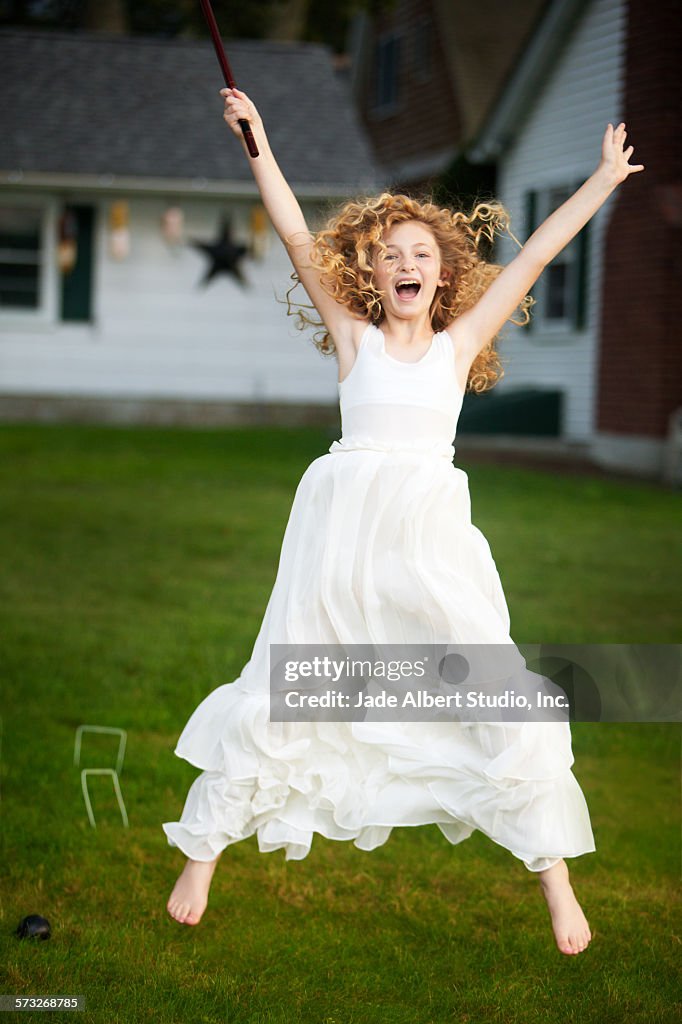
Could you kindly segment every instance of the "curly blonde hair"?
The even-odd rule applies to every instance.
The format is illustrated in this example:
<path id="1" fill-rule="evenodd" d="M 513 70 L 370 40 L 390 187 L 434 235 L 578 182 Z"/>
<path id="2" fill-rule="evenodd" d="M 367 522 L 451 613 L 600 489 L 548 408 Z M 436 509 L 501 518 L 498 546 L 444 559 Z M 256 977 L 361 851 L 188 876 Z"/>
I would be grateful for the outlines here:
<path id="1" fill-rule="evenodd" d="M 373 259 L 377 252 L 382 256 L 388 251 L 382 237 L 393 225 L 408 221 L 418 221 L 430 230 L 438 244 L 443 271 L 449 271 L 447 286 L 437 289 L 430 311 L 433 332 L 442 331 L 459 315 L 474 305 L 504 267 L 486 261 L 481 251 L 493 244 L 497 233 L 505 231 L 521 246 L 510 230 L 510 215 L 502 204 L 496 201 L 476 202 L 470 213 L 436 205 L 431 196 L 414 197 L 384 192 L 379 195 L 347 201 L 329 220 L 326 227 L 312 236 L 310 255 L 312 265 L 320 271 L 320 283 L 327 292 L 357 317 L 379 325 L 385 317 L 381 291 L 376 288 Z M 496 349 L 499 333 L 482 349 L 470 368 L 466 389 L 479 393 L 491 388 L 505 375 Z M 322 327 L 312 341 L 323 355 L 331 355 L 337 350 L 332 337 L 320 319 L 311 319 L 305 311 L 315 307 L 296 302 L 293 311 L 290 295 L 301 281 L 295 270 L 290 276 L 294 283 L 286 292 L 287 316 L 295 315 L 297 329 L 304 330 L 307 326 Z M 508 319 L 521 326 L 528 323 L 533 300 L 528 294 L 518 306 L 519 315 Z"/>

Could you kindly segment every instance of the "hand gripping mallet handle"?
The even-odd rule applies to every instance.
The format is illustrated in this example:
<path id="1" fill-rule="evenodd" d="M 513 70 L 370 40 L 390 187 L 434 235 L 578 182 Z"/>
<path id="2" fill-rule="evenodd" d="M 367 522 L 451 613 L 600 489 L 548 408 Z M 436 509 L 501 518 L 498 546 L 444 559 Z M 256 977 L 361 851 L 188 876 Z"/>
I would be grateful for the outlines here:
<path id="1" fill-rule="evenodd" d="M 222 42 L 212 8 L 209 0 L 200 0 L 201 7 L 210 32 L 217 57 L 223 72 L 226 84 L 230 88 L 237 88 L 233 77 Z M 250 156 L 254 158 L 258 157 L 259 153 L 249 122 L 245 119 L 239 119 L 238 123 L 242 130 Z"/>

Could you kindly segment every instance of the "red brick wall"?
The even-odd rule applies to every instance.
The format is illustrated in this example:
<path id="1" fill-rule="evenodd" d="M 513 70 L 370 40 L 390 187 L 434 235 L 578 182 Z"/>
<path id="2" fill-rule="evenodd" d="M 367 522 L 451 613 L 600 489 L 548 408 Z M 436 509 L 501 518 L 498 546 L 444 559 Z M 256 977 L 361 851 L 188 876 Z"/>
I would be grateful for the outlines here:
<path id="1" fill-rule="evenodd" d="M 619 188 L 606 239 L 599 367 L 597 427 L 600 431 L 658 438 L 666 436 L 668 415 L 682 403 L 682 134 L 679 127 L 682 110 L 682 79 L 679 70 L 681 48 L 682 0 L 666 0 L 652 5 L 650 0 L 629 0 L 625 79 L 625 119 L 629 144 L 636 146 L 631 162 L 645 164 L 645 170 L 628 178 Z"/>
<path id="2" fill-rule="evenodd" d="M 462 135 L 458 109 L 448 73 L 446 60 L 438 34 L 438 27 L 430 0 L 397 0 L 393 10 L 384 12 L 372 19 L 372 37 L 370 41 L 369 59 L 360 102 L 362 117 L 373 144 L 377 159 L 385 165 L 400 160 L 428 156 L 429 152 L 441 150 L 457 143 Z M 390 116 L 377 116 L 373 114 L 376 78 L 375 44 L 381 33 L 394 28 L 403 33 L 403 58 L 400 77 L 401 94 L 400 109 Z M 432 46 L 431 77 L 427 82 L 420 81 L 414 61 L 414 25 L 423 16 L 430 16 L 432 23 Z"/>

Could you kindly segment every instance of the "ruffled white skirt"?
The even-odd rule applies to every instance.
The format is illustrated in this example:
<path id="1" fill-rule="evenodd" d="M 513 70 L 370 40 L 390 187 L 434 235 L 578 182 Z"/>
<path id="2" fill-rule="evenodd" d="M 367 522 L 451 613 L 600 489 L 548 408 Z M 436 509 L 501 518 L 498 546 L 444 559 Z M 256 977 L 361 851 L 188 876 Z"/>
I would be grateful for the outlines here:
<path id="1" fill-rule="evenodd" d="M 276 579 L 250 659 L 236 680 L 218 687 L 199 704 L 181 734 L 174 753 L 203 770 L 190 787 L 180 820 L 162 824 L 169 843 L 194 860 L 211 861 L 228 845 L 256 834 L 261 853 L 284 849 L 286 860 L 306 857 L 315 833 L 371 850 L 386 842 L 393 827 L 435 823 L 453 845 L 479 830 L 523 861 L 530 871 L 540 871 L 561 859 L 596 850 L 586 801 L 574 775 L 570 728 L 568 722 L 269 722 L 269 643 L 389 644 L 511 644 L 509 612 L 487 539 L 472 523 L 467 475 L 439 453 L 374 450 L 335 450 L 313 461 L 299 482 L 283 541 Z"/>

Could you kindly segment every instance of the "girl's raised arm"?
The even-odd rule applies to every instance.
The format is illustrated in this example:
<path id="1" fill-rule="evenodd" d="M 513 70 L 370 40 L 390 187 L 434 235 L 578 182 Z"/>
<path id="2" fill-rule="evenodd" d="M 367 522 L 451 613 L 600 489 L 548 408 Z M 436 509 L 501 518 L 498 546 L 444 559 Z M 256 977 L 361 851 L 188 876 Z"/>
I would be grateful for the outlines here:
<path id="1" fill-rule="evenodd" d="M 357 322 L 344 305 L 338 302 L 324 290 L 320 282 L 320 272 L 312 265 L 309 257 L 312 239 L 300 205 L 283 175 L 271 151 L 261 118 L 253 103 L 244 92 L 237 89 L 224 88 L 219 91 L 225 102 L 224 119 L 241 142 L 243 150 L 249 162 L 264 204 L 273 225 L 284 245 L 301 282 L 335 342 L 351 345 L 351 325 Z M 249 121 L 260 155 L 256 158 L 251 158 L 238 122 L 241 117 Z"/>
<path id="2" fill-rule="evenodd" d="M 511 316 L 549 263 L 571 240 L 602 205 L 614 189 L 632 173 L 644 170 L 644 165 L 632 165 L 627 162 L 634 151 L 633 145 L 622 151 L 626 135 L 625 124 L 621 122 L 616 129 L 609 123 L 603 138 L 601 162 L 595 171 L 575 193 L 546 219 L 540 227 L 532 234 L 516 257 L 507 265 L 472 308 L 459 316 L 451 328 L 451 332 L 465 349 L 472 361 L 498 332 Z"/>

